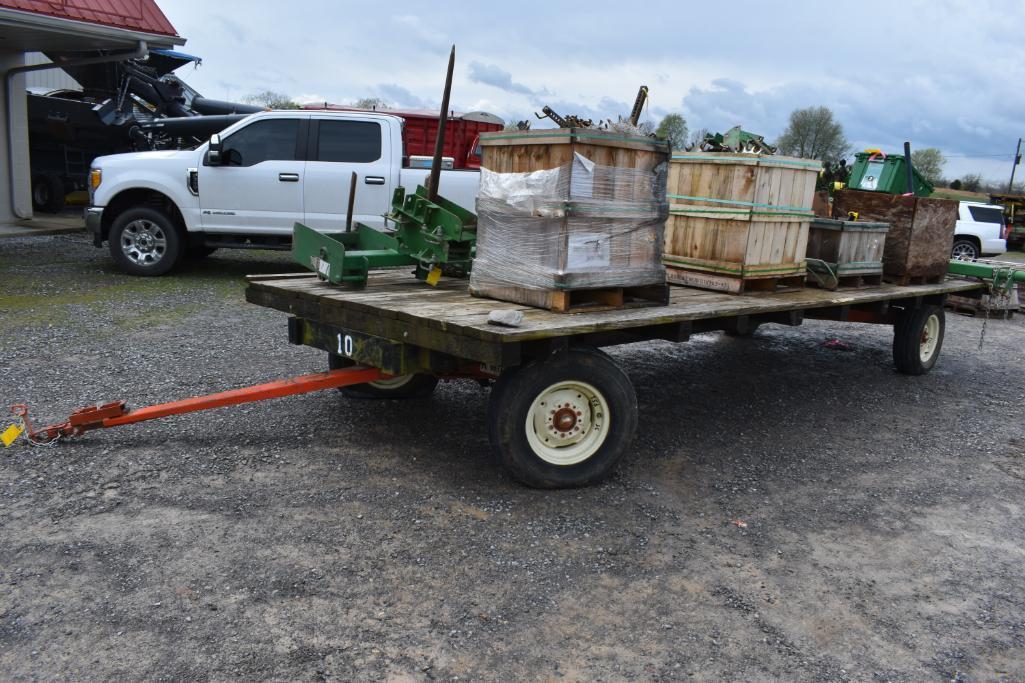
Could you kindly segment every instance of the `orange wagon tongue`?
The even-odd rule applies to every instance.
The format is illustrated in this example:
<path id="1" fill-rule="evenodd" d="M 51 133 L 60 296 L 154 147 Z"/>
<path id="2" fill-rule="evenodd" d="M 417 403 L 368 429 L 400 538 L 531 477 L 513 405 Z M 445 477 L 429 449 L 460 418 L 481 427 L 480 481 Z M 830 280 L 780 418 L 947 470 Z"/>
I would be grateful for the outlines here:
<path id="1" fill-rule="evenodd" d="M 145 407 L 134 411 L 128 411 L 126 400 L 82 408 L 72 413 L 67 421 L 33 429 L 27 405 L 18 404 L 11 407 L 11 413 L 20 418 L 32 444 L 48 443 L 65 436 L 79 436 L 89 430 L 119 426 L 175 415 L 340 387 L 376 381 L 389 377 L 376 367 L 353 366 L 324 372 L 315 373 L 277 381 Z"/>

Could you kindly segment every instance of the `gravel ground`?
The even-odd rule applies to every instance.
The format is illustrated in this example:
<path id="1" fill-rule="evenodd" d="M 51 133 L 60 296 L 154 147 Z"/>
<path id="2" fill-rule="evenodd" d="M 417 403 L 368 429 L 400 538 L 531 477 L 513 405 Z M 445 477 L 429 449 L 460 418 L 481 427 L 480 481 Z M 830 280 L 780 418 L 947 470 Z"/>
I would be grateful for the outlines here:
<path id="1" fill-rule="evenodd" d="M 548 493 L 520 488 L 493 464 L 485 438 L 486 391 L 471 383 L 444 383 L 429 401 L 350 401 L 333 391 L 98 432 L 48 448 L 13 447 L 0 453 L 0 669 L 7 680 L 341 680 L 389 678 L 399 680 L 1025 680 L 1025 390 L 1022 316 L 986 324 L 985 348 L 978 350 L 983 321 L 949 314 L 943 357 L 931 375 L 912 379 L 892 372 L 889 328 L 812 322 L 795 329 L 768 326 L 746 341 L 705 334 L 685 344 L 650 343 L 611 350 L 637 386 L 641 409 L 639 438 L 617 473 L 599 487 Z M 242 274 L 291 270 L 286 255 L 261 252 L 218 254 L 174 277 L 138 280 L 114 272 L 107 256 L 80 236 L 3 240 L 0 252 L 0 404 L 28 402 L 41 419 L 53 420 L 89 402 L 124 398 L 136 406 L 325 368 L 323 354 L 286 343 L 285 315 L 244 303 Z M 840 337 L 848 352 L 822 346 Z"/>

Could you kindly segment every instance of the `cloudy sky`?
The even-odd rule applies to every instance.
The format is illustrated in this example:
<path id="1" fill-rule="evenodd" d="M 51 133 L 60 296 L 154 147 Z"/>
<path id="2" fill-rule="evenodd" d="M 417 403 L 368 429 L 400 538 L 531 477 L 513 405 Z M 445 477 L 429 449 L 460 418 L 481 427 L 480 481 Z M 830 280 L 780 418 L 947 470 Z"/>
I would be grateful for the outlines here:
<path id="1" fill-rule="evenodd" d="M 639 84 L 649 85 L 651 100 L 646 116 L 656 122 L 668 112 L 681 112 L 691 129 L 722 131 L 739 124 L 772 140 L 784 129 L 790 110 L 815 104 L 833 108 L 854 146 L 898 150 L 906 138 L 915 147 L 940 147 L 946 155 L 949 178 L 975 172 L 994 179 L 1007 178 L 1017 138 L 1025 134 L 1025 47 L 1021 34 L 1025 13 L 1023 0 L 927 0 L 833 2 L 797 0 L 709 2 L 573 2 L 519 0 L 515 2 L 349 2 L 345 0 L 157 0 L 187 43 L 183 50 L 204 58 L 199 69 L 183 68 L 177 73 L 206 96 L 233 99 L 268 89 L 305 101 L 347 102 L 373 95 L 400 107 L 438 106 L 449 46 L 458 46 L 452 108 L 489 111 L 509 120 L 530 117 L 544 105 L 597 119 L 628 114 Z"/>

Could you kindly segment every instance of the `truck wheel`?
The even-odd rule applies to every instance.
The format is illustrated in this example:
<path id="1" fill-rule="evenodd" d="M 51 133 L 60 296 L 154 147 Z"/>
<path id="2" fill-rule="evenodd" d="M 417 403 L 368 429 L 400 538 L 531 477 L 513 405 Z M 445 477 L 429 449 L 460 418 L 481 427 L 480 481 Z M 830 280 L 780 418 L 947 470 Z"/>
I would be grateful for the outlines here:
<path id="1" fill-rule="evenodd" d="M 918 308 L 906 310 L 894 327 L 893 358 L 898 372 L 909 375 L 922 375 L 928 373 L 936 363 L 941 350 L 945 328 L 945 319 L 943 307 L 934 305 L 929 305 Z"/>
<path id="2" fill-rule="evenodd" d="M 429 397 L 434 391 L 438 383 L 438 378 L 430 374 L 414 373 L 371 382 L 338 388 L 346 397 L 360 399 L 409 399 Z M 337 369 L 350 366 L 354 364 L 352 360 L 333 354 L 329 354 L 329 369 Z"/>
<path id="3" fill-rule="evenodd" d="M 635 392 L 628 376 L 605 354 L 595 349 L 573 348 L 542 361 L 504 370 L 494 386 L 488 408 L 489 435 L 492 448 L 501 464 L 520 482 L 535 488 L 561 488 L 581 486 L 596 482 L 609 473 L 631 444 L 637 427 L 638 410 Z"/>
<path id="4" fill-rule="evenodd" d="M 980 257 L 980 249 L 972 240 L 964 239 L 957 239 L 953 244 L 951 254 L 951 259 L 960 260 L 974 260 Z"/>
<path id="5" fill-rule="evenodd" d="M 108 239 L 110 251 L 113 259 L 120 269 L 137 276 L 156 276 L 165 274 L 177 265 L 183 254 L 183 240 L 178 228 L 170 218 L 158 210 L 149 208 L 135 208 L 124 211 L 114 219 Z"/>
<path id="6" fill-rule="evenodd" d="M 65 206 L 66 189 L 63 180 L 57 175 L 50 173 L 36 175 L 32 184 L 32 200 L 34 209 L 49 213 L 59 213 Z"/>

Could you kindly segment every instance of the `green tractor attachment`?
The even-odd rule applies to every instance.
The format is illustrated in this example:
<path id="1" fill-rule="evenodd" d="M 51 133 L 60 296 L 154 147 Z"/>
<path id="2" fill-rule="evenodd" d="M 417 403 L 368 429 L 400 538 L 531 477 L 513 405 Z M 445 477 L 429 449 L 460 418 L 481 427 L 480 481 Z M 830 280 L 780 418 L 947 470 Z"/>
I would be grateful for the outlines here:
<path id="1" fill-rule="evenodd" d="M 386 231 L 381 231 L 357 222 L 353 230 L 339 233 L 321 233 L 297 222 L 294 227 L 292 246 L 293 259 L 316 272 L 320 278 L 334 284 L 346 285 L 357 289 L 365 287 L 369 270 L 400 266 L 414 266 L 416 278 L 435 285 L 442 274 L 457 277 L 466 277 L 471 269 L 476 240 L 476 215 L 439 196 L 433 201 L 427 200 L 428 190 L 420 185 L 414 194 L 406 194 L 405 188 L 397 187 L 393 196 L 391 210 L 386 216 Z"/>

